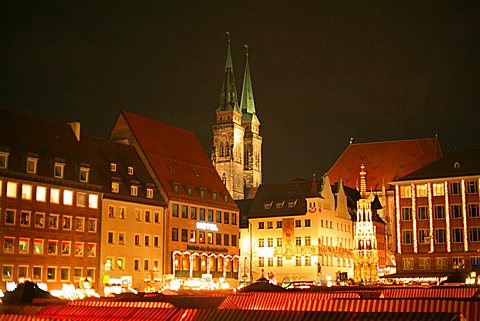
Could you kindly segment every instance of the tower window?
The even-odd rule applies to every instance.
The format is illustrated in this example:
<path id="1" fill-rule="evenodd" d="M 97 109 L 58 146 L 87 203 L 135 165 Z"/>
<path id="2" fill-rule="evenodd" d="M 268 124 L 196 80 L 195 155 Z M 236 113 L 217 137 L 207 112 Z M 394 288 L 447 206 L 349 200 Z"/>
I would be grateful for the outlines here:
<path id="1" fill-rule="evenodd" d="M 116 172 L 117 170 L 117 164 L 115 163 L 111 163 L 110 166 L 110 171 L 112 172 Z"/>
<path id="2" fill-rule="evenodd" d="M 129 166 L 128 169 L 128 173 L 129 175 L 133 175 L 134 173 L 134 168 L 131 166 Z"/>

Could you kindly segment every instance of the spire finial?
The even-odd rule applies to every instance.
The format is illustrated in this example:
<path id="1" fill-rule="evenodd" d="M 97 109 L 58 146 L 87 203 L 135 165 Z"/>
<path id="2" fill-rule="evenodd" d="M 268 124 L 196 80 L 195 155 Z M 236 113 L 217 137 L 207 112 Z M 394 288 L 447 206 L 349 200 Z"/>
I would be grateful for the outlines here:
<path id="1" fill-rule="evenodd" d="M 246 49 L 246 55 L 248 58 L 249 52 L 249 45 L 248 44 L 244 44 L 244 46 Z"/>
<path id="2" fill-rule="evenodd" d="M 366 176 L 365 165 L 363 164 L 361 164 L 360 179 L 360 194 L 361 198 L 366 198 Z"/>
<path id="3" fill-rule="evenodd" d="M 225 33 L 227 37 L 227 41 L 230 42 L 230 34 L 227 30 Z"/>

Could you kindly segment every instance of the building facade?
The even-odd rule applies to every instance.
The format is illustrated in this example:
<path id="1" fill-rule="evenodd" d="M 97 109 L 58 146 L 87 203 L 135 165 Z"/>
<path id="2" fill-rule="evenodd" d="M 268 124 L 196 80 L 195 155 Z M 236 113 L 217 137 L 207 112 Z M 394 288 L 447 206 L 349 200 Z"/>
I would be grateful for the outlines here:
<path id="1" fill-rule="evenodd" d="M 247 196 L 250 190 L 258 187 L 262 182 L 262 138 L 259 131 L 260 123 L 256 113 L 247 52 L 242 92 L 241 105 L 238 104 L 237 93 L 230 47 L 230 39 L 228 39 L 227 55 L 224 78 L 219 107 L 216 110 L 216 122 L 213 128 L 213 145 L 211 158 L 216 170 L 230 193 L 235 200 L 242 199 Z"/>
<path id="2" fill-rule="evenodd" d="M 396 231 L 399 236 L 397 240 L 397 270 L 400 275 L 412 276 L 411 275 L 431 277 L 447 276 L 456 271 L 465 272 L 477 269 L 480 265 L 480 213 L 479 209 L 480 197 L 478 186 L 480 182 L 479 150 L 467 150 L 449 153 L 442 158 L 420 169 L 393 182 L 395 187 L 396 221 Z"/>

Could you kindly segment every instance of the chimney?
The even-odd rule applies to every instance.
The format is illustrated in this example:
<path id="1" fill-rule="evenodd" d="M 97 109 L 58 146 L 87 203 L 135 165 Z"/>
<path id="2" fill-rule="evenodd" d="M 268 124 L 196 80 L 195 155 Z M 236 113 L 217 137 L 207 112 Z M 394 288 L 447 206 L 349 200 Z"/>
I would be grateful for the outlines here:
<path id="1" fill-rule="evenodd" d="M 67 124 L 72 128 L 72 129 L 77 140 L 78 141 L 80 141 L 81 127 L 81 123 L 79 122 L 71 122 Z"/>

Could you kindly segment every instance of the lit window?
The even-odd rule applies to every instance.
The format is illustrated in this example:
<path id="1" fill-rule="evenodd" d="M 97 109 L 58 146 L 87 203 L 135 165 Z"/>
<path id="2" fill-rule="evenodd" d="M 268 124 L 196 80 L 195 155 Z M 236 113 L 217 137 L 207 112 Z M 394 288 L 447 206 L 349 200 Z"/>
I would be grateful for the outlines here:
<path id="1" fill-rule="evenodd" d="M 111 163 L 110 166 L 110 171 L 115 172 L 117 171 L 117 164 L 115 163 Z"/>
<path id="2" fill-rule="evenodd" d="M 427 195 L 427 184 L 422 184 L 420 185 L 416 185 L 416 196 L 419 197 L 426 197 Z"/>
<path id="3" fill-rule="evenodd" d="M 414 268 L 414 259 L 412 258 L 403 258 L 402 261 L 403 270 L 413 270 Z"/>
<path id="4" fill-rule="evenodd" d="M 35 227 L 40 228 L 44 228 L 45 226 L 45 213 L 37 213 L 39 212 L 35 213 Z"/>
<path id="5" fill-rule="evenodd" d="M 20 216 L 20 225 L 23 226 L 30 226 L 30 223 L 31 213 L 26 211 L 21 211 Z"/>
<path id="6" fill-rule="evenodd" d="M 86 205 L 86 194 L 84 193 L 77 192 L 77 200 L 76 205 L 80 207 L 85 207 Z"/>
<path id="7" fill-rule="evenodd" d="M 76 256 L 83 257 L 84 255 L 84 243 L 82 242 L 75 242 L 74 249 L 74 255 Z"/>
<path id="8" fill-rule="evenodd" d="M 6 236 L 4 237 L 3 252 L 6 253 L 13 253 L 14 251 L 14 245 L 15 239 L 14 237 L 10 237 Z"/>
<path id="9" fill-rule="evenodd" d="M 21 238 L 23 237 L 19 238 L 19 243 L 18 252 L 21 254 L 25 254 L 29 253 L 29 249 L 30 239 L 28 238 Z"/>
<path id="10" fill-rule="evenodd" d="M 61 244 L 61 255 L 67 256 L 71 255 L 71 242 L 69 241 L 62 241 Z"/>
<path id="11" fill-rule="evenodd" d="M 87 225 L 88 232 L 96 232 L 97 228 L 97 219 L 95 219 L 89 218 L 88 221 L 88 227 Z"/>
<path id="12" fill-rule="evenodd" d="M 410 186 L 400 186 L 400 197 L 403 198 L 411 198 L 411 190 Z"/>
<path id="13" fill-rule="evenodd" d="M 133 175 L 134 173 L 134 168 L 130 166 L 128 168 L 128 173 L 129 175 Z"/>
<path id="14" fill-rule="evenodd" d="M 47 281 L 55 281 L 56 279 L 56 267 L 47 267 Z"/>
<path id="15" fill-rule="evenodd" d="M 434 183 L 433 186 L 433 196 L 444 196 L 444 184 L 442 183 Z"/>
<path id="16" fill-rule="evenodd" d="M 268 238 L 267 241 L 267 246 L 269 247 L 273 247 L 273 238 Z"/>
<path id="17" fill-rule="evenodd" d="M 130 194 L 133 196 L 137 196 L 138 194 L 138 186 L 136 186 L 132 185 L 131 188 Z"/>
<path id="18" fill-rule="evenodd" d="M 38 160 L 37 158 L 27 157 L 27 161 L 26 168 L 27 173 L 29 173 L 36 174 L 37 170 L 37 164 Z"/>
<path id="19" fill-rule="evenodd" d="M 307 266 L 311 266 L 311 256 L 307 255 L 306 257 L 305 255 L 305 264 L 303 265 Z"/>
<path id="20" fill-rule="evenodd" d="M 85 218 L 83 217 L 76 217 L 75 220 L 75 230 L 79 232 L 83 232 L 84 231 L 85 223 Z"/>
<path id="21" fill-rule="evenodd" d="M 87 246 L 87 257 L 95 257 L 96 255 L 96 243 L 88 243 Z"/>
<path id="22" fill-rule="evenodd" d="M 117 269 L 120 270 L 124 270 L 125 268 L 125 259 L 123 258 L 117 258 Z"/>
<path id="23" fill-rule="evenodd" d="M 24 184 L 22 186 L 22 199 L 29 200 L 33 199 L 32 198 L 33 188 L 32 190 L 32 185 Z"/>
<path id="24" fill-rule="evenodd" d="M 88 182 L 89 180 L 89 175 L 90 169 L 85 167 L 81 167 L 80 170 L 80 175 L 79 180 L 82 182 Z"/>
<path id="25" fill-rule="evenodd" d="M 296 266 L 301 266 L 302 264 L 302 258 L 301 256 L 297 256 L 295 257 L 296 261 Z"/>
<path id="26" fill-rule="evenodd" d="M 59 215 L 57 214 L 50 214 L 49 217 L 49 228 L 52 229 L 58 229 Z"/>
<path id="27" fill-rule="evenodd" d="M 447 257 L 437 257 L 435 258 L 436 264 L 436 269 L 439 270 L 444 270 L 448 268 L 448 261 Z"/>
<path id="28" fill-rule="evenodd" d="M 264 240 L 265 239 L 261 238 L 259 240 L 259 247 L 264 247 L 265 245 L 264 246 L 265 242 L 264 244 Z"/>
<path id="29" fill-rule="evenodd" d="M 45 202 L 46 200 L 46 195 L 47 191 L 46 187 L 42 186 L 37 186 L 36 191 L 36 200 L 40 202 Z"/>
<path id="30" fill-rule="evenodd" d="M 119 207 L 119 213 L 118 215 L 119 219 L 124 220 L 126 219 L 126 209 L 123 207 Z"/>
<path id="31" fill-rule="evenodd" d="M 117 182 L 112 182 L 111 187 L 112 192 L 115 193 L 119 193 L 119 183 Z"/>
<path id="32" fill-rule="evenodd" d="M 430 270 L 430 258 L 426 257 L 420 257 L 418 261 L 419 265 L 419 267 L 418 265 L 419 270 Z"/>
<path id="33" fill-rule="evenodd" d="M 63 195 L 63 204 L 66 205 L 73 205 L 73 191 L 68 190 L 64 190 Z"/>
<path id="34" fill-rule="evenodd" d="M 258 265 L 259 267 L 263 267 L 264 265 L 264 257 L 261 256 L 258 258 L 259 262 L 258 260 Z"/>
<path id="35" fill-rule="evenodd" d="M 64 168 L 65 164 L 56 162 L 54 165 L 54 177 L 59 178 L 63 178 L 64 174 Z"/>
<path id="36" fill-rule="evenodd" d="M 50 190 L 50 202 L 55 204 L 59 204 L 60 200 L 60 190 L 58 189 L 53 188 L 51 189 Z"/>
<path id="37" fill-rule="evenodd" d="M 283 266 L 283 257 L 281 256 L 277 256 L 276 259 L 277 266 Z"/>
<path id="38" fill-rule="evenodd" d="M 62 229 L 65 230 L 71 230 L 72 228 L 72 216 L 65 216 L 65 214 L 62 218 Z"/>
<path id="39" fill-rule="evenodd" d="M 6 196 L 10 198 L 16 198 L 17 196 L 17 183 L 15 182 L 7 182 L 7 189 Z"/>
<path id="40" fill-rule="evenodd" d="M 0 152 L 0 168 L 7 168 L 8 166 L 8 158 L 9 154 L 4 152 Z"/>
<path id="41" fill-rule="evenodd" d="M 267 265 L 270 267 L 274 266 L 273 265 L 273 258 L 271 257 L 269 257 L 267 261 Z"/>
<path id="42" fill-rule="evenodd" d="M 464 269 L 465 267 L 465 261 L 464 257 L 453 257 L 452 262 L 453 260 L 453 269 Z"/>
<path id="43" fill-rule="evenodd" d="M 98 207 L 98 195 L 94 194 L 89 194 L 88 199 L 89 208 L 97 209 Z"/>
<path id="44" fill-rule="evenodd" d="M 147 188 L 146 191 L 146 197 L 149 198 L 153 198 L 153 189 L 151 188 Z"/>
<path id="45" fill-rule="evenodd" d="M 311 244 L 311 237 L 309 236 L 305 236 L 305 244 L 306 246 L 310 246 Z"/>

